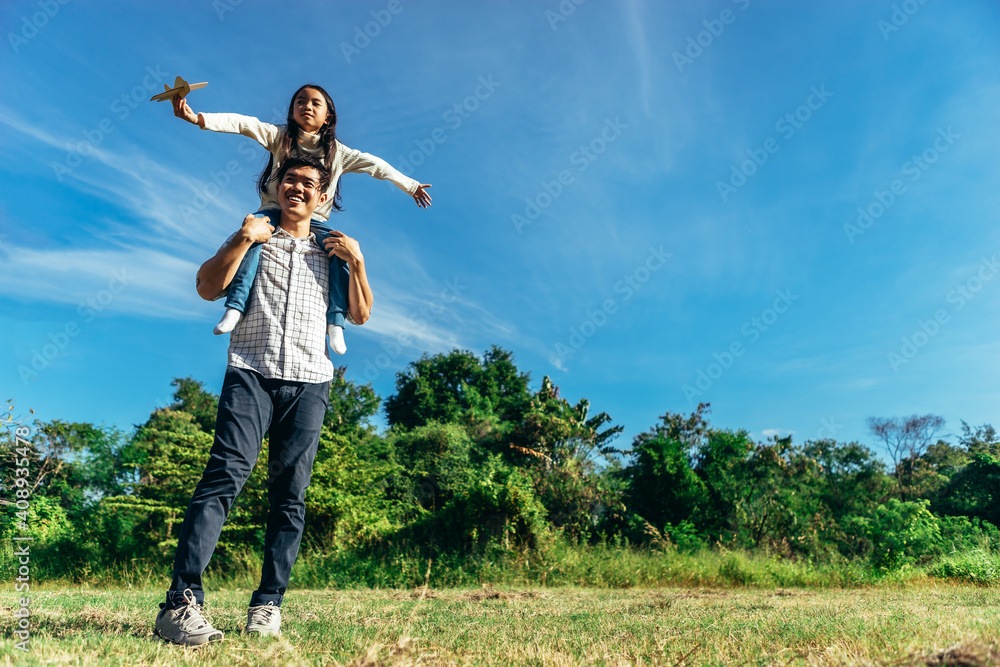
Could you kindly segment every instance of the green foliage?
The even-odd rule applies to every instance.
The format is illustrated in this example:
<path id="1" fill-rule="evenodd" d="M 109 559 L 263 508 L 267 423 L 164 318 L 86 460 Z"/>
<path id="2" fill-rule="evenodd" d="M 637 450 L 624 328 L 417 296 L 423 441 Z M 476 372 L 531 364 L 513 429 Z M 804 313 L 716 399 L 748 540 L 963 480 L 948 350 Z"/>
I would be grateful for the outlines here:
<path id="1" fill-rule="evenodd" d="M 707 487 L 693 469 L 689 444 L 670 437 L 661 430 L 654 430 L 635 437 L 632 451 L 635 462 L 622 471 L 628 483 L 625 499 L 626 505 L 657 527 L 663 527 L 669 524 L 686 523 L 696 510 L 707 498 Z"/>
<path id="2" fill-rule="evenodd" d="M 24 446 L 28 448 L 27 480 L 33 496 L 42 496 L 55 499 L 65 509 L 73 513 L 95 502 L 104 496 L 120 493 L 124 489 L 123 468 L 121 456 L 124 445 L 124 435 L 116 429 L 55 420 L 45 423 L 36 421 L 32 429 L 33 435 Z M 14 463 L 23 457 L 16 453 L 12 432 L 6 431 L 0 434 L 0 480 L 5 488 L 11 488 L 19 466 Z"/>
<path id="3" fill-rule="evenodd" d="M 387 400 L 384 407 L 389 425 L 409 429 L 425 425 L 433 421 L 444 423 L 459 422 L 467 413 L 494 414 L 507 421 L 518 421 L 526 408 L 530 397 L 528 390 L 529 376 L 516 370 L 511 353 L 494 346 L 480 360 L 472 352 L 455 350 L 449 353 L 430 356 L 425 355 L 418 361 L 411 363 L 407 371 L 397 374 L 396 393 Z"/>
<path id="4" fill-rule="evenodd" d="M 335 369 L 330 391 L 329 402 L 324 419 L 324 424 L 332 433 L 353 436 L 371 434 L 374 430 L 369 421 L 378 413 L 381 400 L 370 384 L 360 385 L 345 379 L 346 367 L 339 367 Z"/>
<path id="5" fill-rule="evenodd" d="M 695 525 L 689 521 L 685 520 L 675 525 L 666 524 L 664 531 L 666 536 L 679 552 L 686 553 L 693 553 L 708 549 L 708 545 L 705 539 L 698 531 Z"/>
<path id="6" fill-rule="evenodd" d="M 559 396 L 559 392 L 546 375 L 538 392 L 533 395 L 520 422 L 501 432 L 500 441 L 508 445 L 500 449 L 506 459 L 530 475 L 536 495 L 548 511 L 550 520 L 557 528 L 579 537 L 594 537 L 594 526 L 600 521 L 603 509 L 621 506 L 621 493 L 614 474 L 608 474 L 608 455 L 618 453 L 608 443 L 622 430 L 622 426 L 604 427 L 612 420 L 606 412 L 589 417 L 589 401 L 583 399 L 574 406 Z"/>
<path id="7" fill-rule="evenodd" d="M 937 502 L 937 509 L 943 513 L 965 515 L 982 519 L 1000 526 L 1000 469 L 1000 459 L 989 453 L 978 452 L 971 455 L 969 462 L 952 477 Z"/>
<path id="8" fill-rule="evenodd" d="M 946 555 L 935 562 L 927 569 L 930 575 L 938 578 L 962 581 L 987 586 L 994 586 L 1000 583 L 1000 555 L 979 549 Z"/>
<path id="9" fill-rule="evenodd" d="M 719 537 L 738 528 L 741 518 L 747 518 L 744 509 L 739 507 L 740 503 L 751 490 L 747 482 L 745 463 L 754 446 L 745 430 L 739 432 L 711 430 L 700 449 L 696 453 L 696 469 L 706 488 L 708 501 L 696 509 L 697 521 L 708 533 Z"/>
<path id="10" fill-rule="evenodd" d="M 102 508 L 123 518 L 120 527 L 128 531 L 119 535 L 123 548 L 127 543 L 136 557 L 158 557 L 165 561 L 172 554 L 187 505 L 204 468 L 212 442 L 212 436 L 202 430 L 191 414 L 166 408 L 155 410 L 145 424 L 139 427 L 123 454 L 124 466 L 133 471 L 134 480 L 130 493 L 106 498 L 102 501 Z M 133 540 L 128 528 L 141 530 L 142 540 Z"/>
<path id="11" fill-rule="evenodd" d="M 989 522 L 964 516 L 937 516 L 941 534 L 934 554 L 951 554 L 959 552 L 980 550 L 989 551 L 997 551 L 1000 546 L 1000 529 Z"/>
<path id="12" fill-rule="evenodd" d="M 990 425 L 964 429 L 957 444 L 928 440 L 937 418 L 912 418 L 907 422 L 878 421 L 900 459 L 891 472 L 865 445 L 824 440 L 795 444 L 790 437 L 755 442 L 745 430 L 713 428 L 704 403 L 689 415 L 666 413 L 624 453 L 611 445 L 621 430 L 604 411 L 592 414 L 588 399 L 569 402 L 547 376 L 533 393 L 509 353 L 495 346 L 480 359 L 464 350 L 423 357 L 397 376 L 397 392 L 384 403 L 391 429 L 380 434 L 371 423 L 382 402 L 371 387 L 346 380 L 344 368 L 336 369 L 306 501 L 305 562 L 296 568 L 301 581 L 342 583 L 353 577 L 377 586 L 421 583 L 430 561 L 452 583 L 506 580 L 515 573 L 524 580 L 605 585 L 653 585 L 658 582 L 740 585 L 848 584 L 907 576 L 925 566 L 935 576 L 991 583 L 1000 541 L 1000 439 Z M 155 412 L 129 436 L 110 428 L 58 421 L 36 424 L 30 443 L 31 532 L 43 575 L 93 581 L 102 570 L 134 577 L 168 572 L 181 522 L 212 447 L 218 399 L 193 378 L 175 379 L 174 403 Z M 212 576 L 250 581 L 257 575 L 267 510 L 267 439 L 258 465 L 232 508 L 211 566 Z M 10 431 L 0 429 L 0 485 L 8 492 L 20 473 Z M 0 512 L 0 537 L 16 530 L 14 508 Z"/>
<path id="13" fill-rule="evenodd" d="M 923 500 L 906 502 L 893 498 L 883 505 L 879 505 L 867 515 L 850 517 L 848 522 L 871 543 L 871 563 L 880 570 L 893 570 L 915 562 L 924 555 L 933 551 L 941 539 L 941 527 L 939 521 L 929 510 L 929 501 Z"/>
<path id="14" fill-rule="evenodd" d="M 536 497 L 529 478 L 494 455 L 487 459 L 476 477 L 466 478 L 439 511 L 425 511 L 421 517 L 389 539 L 391 543 L 401 541 L 405 544 L 412 544 L 434 556 L 442 552 L 475 553 L 497 544 L 505 550 L 538 549 L 546 540 L 545 508 Z"/>
<path id="15" fill-rule="evenodd" d="M 205 391 L 201 382 L 189 377 L 187 378 L 176 378 L 171 384 L 175 389 L 173 397 L 176 402 L 168 408 L 175 412 L 183 412 L 191 416 L 194 423 L 205 433 L 210 433 L 214 432 L 218 407 L 218 396 Z"/>
<path id="16" fill-rule="evenodd" d="M 348 437 L 331 432 L 329 428 L 324 428 L 313 468 L 311 483 L 306 495 L 307 541 L 339 549 L 358 547 L 377 540 L 397 527 L 401 512 L 399 503 L 380 491 L 401 473 L 401 467 L 396 463 L 371 451 L 369 439 Z"/>

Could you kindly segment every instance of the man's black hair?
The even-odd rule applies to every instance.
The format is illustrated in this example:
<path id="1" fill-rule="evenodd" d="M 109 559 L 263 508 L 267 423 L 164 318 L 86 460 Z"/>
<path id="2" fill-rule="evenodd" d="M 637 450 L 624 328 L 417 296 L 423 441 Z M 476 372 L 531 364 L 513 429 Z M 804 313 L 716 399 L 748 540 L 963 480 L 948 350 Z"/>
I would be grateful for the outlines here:
<path id="1" fill-rule="evenodd" d="M 313 157 L 304 155 L 298 155 L 287 158 L 281 165 L 275 176 L 275 182 L 280 183 L 290 169 L 302 167 L 311 167 L 317 170 L 319 174 L 319 188 L 320 192 L 326 192 L 331 180 L 331 173 L 319 160 Z"/>

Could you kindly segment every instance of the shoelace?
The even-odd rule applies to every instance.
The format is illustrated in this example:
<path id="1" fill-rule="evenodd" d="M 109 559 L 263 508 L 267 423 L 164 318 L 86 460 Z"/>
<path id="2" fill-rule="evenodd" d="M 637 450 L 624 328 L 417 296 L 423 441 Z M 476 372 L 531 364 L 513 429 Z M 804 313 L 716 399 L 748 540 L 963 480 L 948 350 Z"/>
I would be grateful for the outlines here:
<path id="1" fill-rule="evenodd" d="M 259 606 L 252 610 L 250 620 L 252 624 L 269 625 L 274 614 L 278 609 L 271 604 L 264 606 Z"/>
<path id="2" fill-rule="evenodd" d="M 201 629 L 209 625 L 209 623 L 203 614 L 202 608 L 196 604 L 188 604 L 180 619 L 180 623 L 183 630 L 188 631 Z"/>
<path id="3" fill-rule="evenodd" d="M 180 619 L 181 628 L 186 632 L 203 628 L 210 625 L 204 614 L 202 606 L 198 604 L 188 588 L 184 593 L 184 598 L 187 603 Z"/>

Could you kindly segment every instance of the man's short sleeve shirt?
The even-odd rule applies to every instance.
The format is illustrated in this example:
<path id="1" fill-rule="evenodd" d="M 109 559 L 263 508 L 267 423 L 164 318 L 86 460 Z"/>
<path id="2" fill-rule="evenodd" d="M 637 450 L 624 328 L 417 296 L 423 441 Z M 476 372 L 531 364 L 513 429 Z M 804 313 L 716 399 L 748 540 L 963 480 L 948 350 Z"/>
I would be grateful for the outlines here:
<path id="1" fill-rule="evenodd" d="M 329 301 L 329 259 L 312 234 L 304 238 L 296 238 L 278 226 L 268 242 L 261 246 L 260 262 L 243 317 L 232 332 L 229 347 L 229 366 L 254 370 L 267 378 L 315 383 L 330 381 L 334 375 L 326 341 L 326 318 Z"/>

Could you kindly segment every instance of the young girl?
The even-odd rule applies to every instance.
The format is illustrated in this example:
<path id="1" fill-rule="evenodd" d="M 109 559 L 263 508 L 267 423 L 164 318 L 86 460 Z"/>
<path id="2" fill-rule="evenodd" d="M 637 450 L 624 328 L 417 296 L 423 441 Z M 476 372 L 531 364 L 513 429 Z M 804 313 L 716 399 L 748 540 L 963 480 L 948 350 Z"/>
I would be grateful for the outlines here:
<path id="1" fill-rule="evenodd" d="M 241 134 L 255 140 L 271 153 L 270 160 L 257 181 L 262 203 L 257 216 L 267 215 L 274 227 L 279 223 L 280 215 L 273 179 L 284 160 L 292 154 L 310 155 L 319 159 L 332 173 L 327 202 L 316 209 L 311 226 L 323 233 L 316 238 L 320 245 L 332 230 L 327 221 L 332 209 L 341 210 L 339 177 L 344 173 L 365 172 L 376 178 L 390 181 L 413 197 L 419 207 L 430 207 L 431 198 L 425 189 L 430 187 L 404 175 L 378 157 L 346 147 L 336 139 L 336 113 L 333 101 L 324 89 L 308 83 L 297 90 L 290 103 L 285 127 L 262 122 L 256 118 L 237 114 L 193 112 L 185 99 L 172 98 L 175 115 L 204 129 L 220 132 Z M 228 290 L 225 314 L 213 331 L 217 334 L 230 333 L 242 317 L 259 262 L 260 248 L 258 243 L 248 251 Z M 330 263 L 330 304 L 328 314 L 328 333 L 331 347 L 338 355 L 347 352 L 342 332 L 347 311 L 348 267 L 343 260 L 333 256 Z"/>

